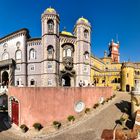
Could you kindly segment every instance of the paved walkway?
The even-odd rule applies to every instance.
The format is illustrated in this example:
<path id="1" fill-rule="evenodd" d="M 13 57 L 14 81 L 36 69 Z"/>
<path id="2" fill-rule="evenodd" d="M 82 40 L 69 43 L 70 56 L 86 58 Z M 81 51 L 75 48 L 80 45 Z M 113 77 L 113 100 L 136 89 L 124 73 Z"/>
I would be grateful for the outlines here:
<path id="1" fill-rule="evenodd" d="M 115 121 L 118 120 L 123 113 L 122 114 L 124 108 L 126 104 L 124 103 L 130 102 L 130 95 L 127 94 L 129 93 L 118 93 L 117 97 L 116 98 L 113 102 L 108 105 L 106 105 L 105 109 L 101 110 L 101 112 L 99 112 L 94 116 L 87 120 L 75 127 L 70 130 L 67 131 L 63 133 L 58 135 L 51 138 L 43 138 L 43 140 L 100 140 L 100 136 L 101 136 L 103 130 L 106 129 L 113 129 L 116 125 Z"/>
<path id="2" fill-rule="evenodd" d="M 122 114 L 124 103 L 128 103 L 126 102 L 130 101 L 130 95 L 127 93 L 118 93 L 114 100 L 110 102 L 109 102 L 99 109 L 95 110 L 95 114 L 94 112 L 84 119 L 83 119 L 79 122 L 75 124 L 68 129 L 64 130 L 60 130 L 60 133 L 47 136 L 43 135 L 44 134 L 40 135 L 40 139 L 39 137 L 29 138 L 20 137 L 20 135 L 15 135 L 19 132 L 17 130 L 9 129 L 10 130 L 0 132 L 0 140 L 100 140 L 101 132 L 102 134 L 103 129 L 112 129 L 116 126 L 115 121 L 119 119 Z"/>

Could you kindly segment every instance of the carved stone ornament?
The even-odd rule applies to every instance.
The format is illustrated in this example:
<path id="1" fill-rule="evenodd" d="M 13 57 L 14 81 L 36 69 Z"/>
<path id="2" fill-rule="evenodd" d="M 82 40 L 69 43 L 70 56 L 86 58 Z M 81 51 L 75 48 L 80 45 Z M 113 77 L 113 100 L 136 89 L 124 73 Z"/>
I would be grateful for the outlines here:
<path id="1" fill-rule="evenodd" d="M 63 61 L 65 68 L 66 69 L 71 70 L 73 67 L 73 60 L 70 58 L 65 58 Z"/>

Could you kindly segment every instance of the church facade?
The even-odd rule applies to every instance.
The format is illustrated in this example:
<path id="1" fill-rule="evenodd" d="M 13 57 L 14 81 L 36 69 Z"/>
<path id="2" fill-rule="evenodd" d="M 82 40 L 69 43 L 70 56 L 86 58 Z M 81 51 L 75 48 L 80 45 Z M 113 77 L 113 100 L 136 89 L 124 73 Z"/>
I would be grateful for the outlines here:
<path id="1" fill-rule="evenodd" d="M 60 32 L 59 27 L 60 21 L 59 16 L 56 11 L 52 8 L 47 8 L 44 12 L 41 17 L 42 29 L 42 34 L 41 38 L 31 38 L 27 29 L 22 29 L 12 33 L 0 39 L 0 47 L 1 65 L 0 63 L 1 71 L 1 83 L 4 84 L 9 83 L 7 84 L 18 86 L 41 86 L 45 87 L 68 86 L 78 86 L 80 80 L 87 82 L 85 83 L 90 83 L 90 50 L 91 46 L 90 41 L 90 36 L 91 28 L 90 24 L 87 19 L 81 18 L 78 19 L 74 28 L 74 34 L 64 31 Z"/>
<path id="2" fill-rule="evenodd" d="M 123 91 L 130 90 L 134 87 L 135 79 L 139 78 L 140 70 L 139 63 L 120 63 L 120 59 L 119 48 L 120 46 L 118 42 L 116 43 L 112 40 L 109 46 L 109 53 L 105 52 L 105 56 L 101 59 L 97 58 L 91 54 L 91 26 L 88 20 L 82 17 L 78 19 L 74 27 L 74 32 L 72 33 L 65 31 L 59 32 L 60 19 L 58 13 L 52 8 L 47 8 L 41 16 L 42 34 L 40 38 L 32 38 L 30 37 L 28 29 L 22 29 L 12 33 L 4 37 L 0 38 L 0 83 L 4 85 L 23 86 L 52 87 L 65 86 L 78 87 L 80 82 L 84 83 L 85 86 L 89 85 L 94 84 L 94 86 L 111 86 L 115 89 L 122 89 Z"/>

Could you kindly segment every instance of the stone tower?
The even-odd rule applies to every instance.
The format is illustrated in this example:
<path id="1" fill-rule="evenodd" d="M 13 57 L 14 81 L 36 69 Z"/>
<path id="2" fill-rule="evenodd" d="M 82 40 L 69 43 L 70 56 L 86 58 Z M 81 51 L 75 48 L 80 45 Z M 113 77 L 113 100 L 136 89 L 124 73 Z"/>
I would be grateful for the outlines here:
<path id="1" fill-rule="evenodd" d="M 82 17 L 78 19 L 74 29 L 74 34 L 77 38 L 76 43 L 75 56 L 75 60 L 76 66 L 75 64 L 76 74 L 76 86 L 78 86 L 80 81 L 83 81 L 85 84 L 86 86 L 89 82 L 90 84 L 90 63 L 91 47 L 91 26 L 88 20 Z"/>
<path id="2" fill-rule="evenodd" d="M 109 57 L 113 58 L 112 59 L 112 62 L 119 63 L 120 61 L 119 47 L 119 43 L 115 43 L 112 39 L 111 43 L 109 43 Z"/>
<path id="3" fill-rule="evenodd" d="M 41 75 L 42 81 L 42 85 L 45 86 L 58 86 L 59 82 L 59 25 L 60 19 L 59 21 L 59 16 L 55 10 L 56 9 L 51 8 L 47 8 L 42 15 L 42 41 L 43 53 L 42 70 L 42 77 Z"/>
<path id="4" fill-rule="evenodd" d="M 121 81 L 122 79 L 121 83 L 123 84 L 121 84 L 122 88 L 121 86 L 122 91 L 128 91 L 128 92 L 132 90 L 134 86 L 134 68 L 133 63 L 129 62 L 124 63 L 122 64 L 121 73 L 122 71 L 121 76 Z"/>

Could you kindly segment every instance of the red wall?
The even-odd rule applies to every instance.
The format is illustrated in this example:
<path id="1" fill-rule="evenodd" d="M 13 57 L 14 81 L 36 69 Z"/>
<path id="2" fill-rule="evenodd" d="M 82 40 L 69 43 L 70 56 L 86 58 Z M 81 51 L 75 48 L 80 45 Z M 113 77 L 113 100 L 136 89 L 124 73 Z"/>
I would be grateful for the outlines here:
<path id="1" fill-rule="evenodd" d="M 58 121 L 66 119 L 69 115 L 74 115 L 78 114 L 74 111 L 74 106 L 79 100 L 84 102 L 87 108 L 88 107 L 93 107 L 94 104 L 99 101 L 99 100 L 102 95 L 105 99 L 106 98 L 111 96 L 113 92 L 111 87 L 94 87 L 74 88 L 57 88 L 37 87 L 10 87 L 9 90 L 9 97 L 13 96 L 14 97 L 18 100 L 20 105 L 20 109 L 19 114 L 20 112 L 20 118 L 19 123 L 21 124 L 25 124 L 28 126 L 32 126 L 34 122 L 38 122 L 42 124 L 42 125 L 46 125 L 47 123 L 51 123 L 54 121 Z"/>

